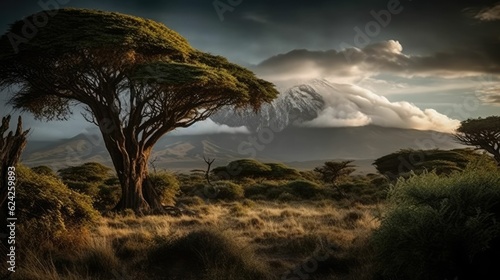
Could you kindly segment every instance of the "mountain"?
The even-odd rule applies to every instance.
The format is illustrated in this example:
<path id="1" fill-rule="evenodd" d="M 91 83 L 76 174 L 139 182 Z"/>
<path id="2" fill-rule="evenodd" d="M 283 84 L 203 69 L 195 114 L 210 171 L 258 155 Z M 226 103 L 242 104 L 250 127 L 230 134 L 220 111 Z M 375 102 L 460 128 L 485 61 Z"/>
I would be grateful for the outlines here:
<path id="1" fill-rule="evenodd" d="M 217 123 L 229 125 L 233 127 L 246 126 L 251 131 L 258 131 L 267 127 L 271 128 L 275 131 L 281 131 L 297 120 L 307 121 L 316 118 L 325 105 L 325 102 L 322 95 L 318 93 L 317 86 L 321 87 L 328 86 L 327 82 L 323 80 L 314 80 L 307 84 L 301 84 L 281 91 L 281 93 L 272 103 L 263 105 L 258 115 L 251 111 L 236 112 L 230 108 L 224 108 L 210 118 Z"/>
<path id="2" fill-rule="evenodd" d="M 152 152 L 151 159 L 155 167 L 180 170 L 205 168 L 204 155 L 216 159 L 216 166 L 241 158 L 254 158 L 264 161 L 280 161 L 299 168 L 311 169 L 327 160 L 352 159 L 366 171 L 374 172 L 371 162 L 377 158 L 404 148 L 423 149 L 437 148 L 448 149 L 463 147 L 453 141 L 449 134 L 424 129 L 420 130 L 404 128 L 397 125 L 415 126 L 422 125 L 446 125 L 447 117 L 432 110 L 422 110 L 409 103 L 399 102 L 390 102 L 386 98 L 354 86 L 329 83 L 325 80 L 313 80 L 282 89 L 280 95 L 270 104 L 264 105 L 258 114 L 251 111 L 236 112 L 228 108 L 222 110 L 210 118 L 217 123 L 233 127 L 246 126 L 251 134 L 237 133 L 233 134 L 225 133 L 197 135 L 183 135 L 169 134 L 161 138 Z M 111 166 L 111 161 L 99 134 L 81 134 L 71 138 L 49 143 L 33 142 L 29 141 L 22 158 L 23 162 L 29 166 L 48 165 L 56 169 L 94 160 Z M 368 119 L 374 122 L 363 123 Z"/>
<path id="3" fill-rule="evenodd" d="M 371 165 L 372 160 L 403 148 L 426 149 L 432 148 L 449 149 L 462 147 L 454 142 L 450 135 L 433 131 L 425 131 L 373 126 L 333 128 L 290 127 L 274 132 L 269 130 L 265 133 L 257 132 L 250 134 L 222 134 L 179 136 L 167 135 L 158 142 L 153 151 L 151 158 L 157 168 L 167 168 L 171 170 L 184 170 L 206 168 L 203 156 L 217 158 L 215 166 L 223 165 L 232 160 L 243 158 L 256 158 L 263 161 L 271 162 L 275 161 L 284 162 L 297 167 L 311 169 L 326 160 L 353 159 L 368 172 L 375 171 Z M 30 148 L 31 143 L 28 142 L 28 149 L 23 153 L 22 162 L 29 166 L 48 165 L 55 169 L 79 164 L 90 161 L 95 161 L 110 165 L 112 164 L 102 141 L 96 141 L 96 135 L 87 135 L 81 134 L 73 138 L 59 141 L 36 151 Z"/>

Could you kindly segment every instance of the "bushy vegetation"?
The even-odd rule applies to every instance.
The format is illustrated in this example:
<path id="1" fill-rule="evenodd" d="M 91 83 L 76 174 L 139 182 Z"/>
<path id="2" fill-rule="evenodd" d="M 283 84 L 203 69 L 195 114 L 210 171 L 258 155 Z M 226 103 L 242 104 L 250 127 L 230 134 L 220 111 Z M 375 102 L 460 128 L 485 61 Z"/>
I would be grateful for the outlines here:
<path id="1" fill-rule="evenodd" d="M 166 172 L 161 172 L 159 173 L 155 173 L 148 175 L 148 179 L 151 183 L 156 192 L 160 197 L 161 203 L 165 205 L 171 205 L 175 203 L 175 198 L 178 194 L 180 190 L 179 182 L 175 176 L 170 173 Z"/>
<path id="2" fill-rule="evenodd" d="M 217 193 L 215 198 L 225 200 L 235 200 L 242 199 L 244 196 L 244 191 L 242 186 L 233 182 L 229 181 L 218 181 L 214 183 L 214 187 Z"/>
<path id="3" fill-rule="evenodd" d="M 70 189 L 60 180 L 52 176 L 39 174 L 26 167 L 19 165 L 16 169 L 18 178 L 16 192 L 16 204 L 23 210 L 16 212 L 18 218 L 21 223 L 19 236 L 23 239 L 24 246 L 28 246 L 28 244 L 39 244 L 38 242 L 51 240 L 55 242 L 63 236 L 75 231 L 79 231 L 94 224 L 99 216 L 92 206 L 91 198 L 87 195 L 81 194 Z"/>
<path id="4" fill-rule="evenodd" d="M 434 173 L 427 173 L 404 180 L 399 180 L 389 193 L 391 207 L 380 228 L 374 235 L 374 242 L 383 275 L 389 279 L 461 279 L 487 279 L 489 275 L 498 274 L 498 265 L 500 261 L 500 194 L 500 173 L 486 171 L 469 167 L 465 172 L 453 174 L 449 176 L 439 176 Z"/>
<path id="5" fill-rule="evenodd" d="M 94 207 L 101 211 L 109 210 L 111 208 L 118 202 L 121 192 L 118 179 L 115 177 L 111 177 L 111 169 L 108 167 L 99 163 L 93 162 L 89 162 L 78 166 L 74 166 L 61 169 L 58 172 L 61 179 L 69 188 L 78 192 L 89 196 L 92 198 Z"/>
<path id="6" fill-rule="evenodd" d="M 401 176 L 408 177 L 412 173 L 420 174 L 425 171 L 434 171 L 438 174 L 449 174 L 458 171 L 463 171 L 469 163 L 479 160 L 483 160 L 483 163 L 489 166 L 495 166 L 495 162 L 491 157 L 481 154 L 474 150 L 470 149 L 438 150 L 439 149 L 429 150 L 422 150 L 404 149 L 399 151 L 382 157 L 375 160 L 374 165 L 380 174 L 384 175 L 391 179 L 395 179 Z"/>
<path id="7" fill-rule="evenodd" d="M 234 238 L 229 237 L 217 231 L 209 230 L 201 230 L 190 233 L 183 237 L 161 244 L 150 253 L 150 261 L 151 277 L 157 276 L 159 271 L 164 279 L 209 280 L 217 279 L 238 280 L 271 279 L 269 268 L 257 260 L 255 256 L 249 251 L 238 245 Z"/>
<path id="8" fill-rule="evenodd" d="M 212 170 L 213 174 L 220 178 L 227 179 L 260 178 L 283 180 L 300 178 L 300 172 L 281 163 L 263 163 L 253 159 L 243 159 L 230 162 L 227 166 L 217 167 Z"/>

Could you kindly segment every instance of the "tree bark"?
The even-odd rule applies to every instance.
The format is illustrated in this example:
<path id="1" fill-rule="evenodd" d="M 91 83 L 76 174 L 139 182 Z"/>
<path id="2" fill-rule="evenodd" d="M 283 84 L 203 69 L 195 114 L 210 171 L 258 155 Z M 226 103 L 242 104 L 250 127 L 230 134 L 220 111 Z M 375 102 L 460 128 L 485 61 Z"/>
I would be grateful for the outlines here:
<path id="1" fill-rule="evenodd" d="M 22 120 L 19 116 L 16 132 L 13 134 L 12 130 L 5 138 L 4 134 L 9 128 L 10 116 L 2 117 L 2 122 L 0 126 L 0 218 L 2 222 L 6 221 L 7 216 L 8 188 L 8 168 L 13 167 L 17 164 L 27 141 L 26 136 L 30 130 L 22 131 Z M 7 239 L 3 239 L 1 243 L 7 247 Z M 2 227 L 1 232 L 8 232 L 3 224 Z"/>
<path id="2" fill-rule="evenodd" d="M 113 162 L 121 187 L 122 194 L 119 201 L 113 210 L 116 211 L 122 211 L 129 209 L 140 215 L 155 214 L 159 214 L 163 213 L 163 207 L 159 197 L 148 179 L 148 162 L 150 155 L 150 148 L 141 150 L 140 146 L 127 143 L 130 138 L 122 138 L 115 134 L 112 138 L 108 135 L 104 135 L 104 140 Z"/>

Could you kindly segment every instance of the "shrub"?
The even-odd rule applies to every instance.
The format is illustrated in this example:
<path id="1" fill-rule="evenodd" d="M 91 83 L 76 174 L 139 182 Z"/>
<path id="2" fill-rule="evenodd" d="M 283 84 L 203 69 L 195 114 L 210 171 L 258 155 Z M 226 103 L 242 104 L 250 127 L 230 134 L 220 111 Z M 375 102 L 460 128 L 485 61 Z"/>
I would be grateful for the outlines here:
<path id="1" fill-rule="evenodd" d="M 115 206 L 118 203 L 121 196 L 121 188 L 119 184 L 110 185 L 106 184 L 102 184 L 98 186 L 98 192 L 94 199 L 94 207 L 99 210 L 102 211 L 108 210 Z"/>
<path id="2" fill-rule="evenodd" d="M 268 267 L 264 266 L 262 261 L 258 261 L 252 252 L 247 249 L 240 247 L 235 240 L 218 232 L 205 230 L 190 233 L 188 235 L 169 242 L 168 241 L 155 247 L 149 256 L 149 261 L 151 276 L 162 275 L 167 279 L 184 279 L 189 280 L 193 279 L 208 280 L 216 279 L 239 280 L 269 279 L 270 272 Z"/>
<path id="3" fill-rule="evenodd" d="M 93 162 L 89 162 L 79 166 L 69 167 L 58 170 L 59 174 L 63 181 L 93 182 L 102 182 L 109 177 L 110 168 L 99 163 Z"/>
<path id="4" fill-rule="evenodd" d="M 267 175 L 272 169 L 268 166 L 258 161 L 251 159 L 240 159 L 242 160 L 231 161 L 227 166 L 214 168 L 212 172 L 216 175 L 223 178 L 243 178 L 247 177 L 252 178 L 263 177 Z"/>
<path id="5" fill-rule="evenodd" d="M 31 168 L 32 170 L 33 171 L 41 175 L 45 175 L 55 177 L 57 177 L 57 175 L 50 167 L 43 165 L 39 166 L 38 166 Z"/>
<path id="6" fill-rule="evenodd" d="M 287 191 L 291 194 L 297 197 L 305 199 L 309 199 L 323 193 L 322 190 L 324 189 L 319 186 L 319 185 L 315 183 L 310 181 L 300 180 L 295 180 L 297 181 L 292 181 L 286 184 L 285 186 L 288 190 Z"/>
<path id="7" fill-rule="evenodd" d="M 272 179 L 280 179 L 284 180 L 297 179 L 301 177 L 300 173 L 295 169 L 289 167 L 281 163 L 267 163 L 264 165 L 266 165 L 271 168 L 271 171 L 268 173 L 267 178 Z"/>
<path id="8" fill-rule="evenodd" d="M 418 174 L 422 173 L 424 170 L 431 171 L 435 170 L 439 174 L 449 174 L 455 171 L 463 171 L 469 163 L 481 159 L 490 161 L 489 165 L 495 164 L 494 163 L 493 159 L 477 152 L 477 151 L 470 149 L 438 150 L 439 149 L 429 150 L 422 150 L 404 149 L 379 158 L 373 163 L 380 174 L 386 175 L 392 179 L 406 175 L 412 171 Z"/>
<path id="9" fill-rule="evenodd" d="M 16 192 L 16 196 L 17 204 L 22 206 L 23 211 L 17 211 L 19 221 L 21 221 L 20 230 L 27 239 L 22 242 L 31 242 L 36 243 L 43 240 L 57 240 L 68 232 L 81 230 L 85 227 L 94 224 L 99 215 L 93 208 L 90 197 L 71 190 L 58 179 L 54 177 L 39 174 L 26 167 L 19 165 L 16 169 L 18 178 Z"/>
<path id="10" fill-rule="evenodd" d="M 156 192 L 161 198 L 161 202 L 164 204 L 172 204 L 175 202 L 174 200 L 180 190 L 178 181 L 175 176 L 169 173 L 165 172 L 157 173 L 148 175 L 148 178 Z"/>
<path id="11" fill-rule="evenodd" d="M 244 191 L 242 186 L 238 184 L 234 183 L 230 181 L 219 181 L 214 183 L 216 189 L 218 193 L 217 192 L 217 197 L 218 199 L 227 200 L 235 200 L 240 199 L 244 197 Z"/>
<path id="12" fill-rule="evenodd" d="M 486 279 L 487 275 L 498 273 L 498 263 L 500 263 L 500 187 L 500 172 L 483 172 L 469 168 L 465 172 L 453 174 L 447 177 L 440 177 L 433 173 L 428 173 L 405 180 L 399 180 L 389 193 L 391 207 L 381 226 L 373 238 L 382 272 L 387 278 L 402 279 L 466 279 Z"/>
<path id="13" fill-rule="evenodd" d="M 243 159 L 230 162 L 227 166 L 219 167 L 213 169 L 212 172 L 221 179 L 232 179 L 243 180 L 249 178 L 283 179 L 284 180 L 297 179 L 301 177 L 300 172 L 281 163 L 264 163 L 251 159 Z"/>
<path id="14" fill-rule="evenodd" d="M 63 182 L 69 187 L 67 188 L 69 188 L 82 194 L 83 194 L 90 196 L 94 201 L 97 197 L 99 192 L 98 183 L 94 182 L 80 181 L 67 180 Z"/>

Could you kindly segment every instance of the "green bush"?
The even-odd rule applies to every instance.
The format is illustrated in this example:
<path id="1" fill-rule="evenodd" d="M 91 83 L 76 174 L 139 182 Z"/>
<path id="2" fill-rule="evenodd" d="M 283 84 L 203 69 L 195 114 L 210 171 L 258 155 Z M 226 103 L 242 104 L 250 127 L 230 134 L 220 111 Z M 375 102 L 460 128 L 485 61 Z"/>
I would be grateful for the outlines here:
<path id="1" fill-rule="evenodd" d="M 57 177 L 57 175 L 50 167 L 43 165 L 39 166 L 38 166 L 31 168 L 32 170 L 33 171 L 41 175 L 46 175 L 54 177 Z"/>
<path id="2" fill-rule="evenodd" d="M 455 279 L 486 279 L 488 274 L 497 273 L 500 260 L 500 201 L 500 172 L 486 172 L 469 168 L 465 172 L 452 174 L 446 177 L 440 177 L 434 173 L 428 173 L 405 180 L 399 180 L 389 193 L 389 197 L 391 208 L 373 237 L 382 273 L 389 279 Z"/>
<path id="3" fill-rule="evenodd" d="M 491 157 L 481 154 L 474 150 L 470 149 L 438 150 L 440 149 L 428 150 L 422 150 L 404 149 L 379 158 L 373 163 L 380 174 L 385 175 L 391 179 L 395 179 L 402 176 L 405 177 L 411 172 L 419 174 L 425 171 L 435 171 L 439 174 L 449 174 L 455 171 L 463 171 L 467 166 L 473 162 L 480 160 L 487 166 L 495 165 L 494 161 Z"/>
<path id="4" fill-rule="evenodd" d="M 107 185 L 109 184 L 102 184 L 98 186 L 98 190 L 97 194 L 94 199 L 94 206 L 97 210 L 104 211 L 112 209 L 119 201 L 121 194 L 121 188 L 119 184 Z"/>
<path id="5" fill-rule="evenodd" d="M 305 199 L 310 199 L 318 195 L 323 194 L 323 188 L 314 182 L 302 180 L 295 180 L 297 181 L 292 181 L 288 183 L 284 186 L 290 194 L 291 194 L 297 197 Z"/>
<path id="6" fill-rule="evenodd" d="M 110 168 L 99 163 L 93 162 L 89 162 L 78 166 L 69 167 L 59 170 L 59 175 L 62 179 L 64 181 L 90 182 L 102 182 L 108 178 L 111 170 Z"/>
<path id="7" fill-rule="evenodd" d="M 284 180 L 297 179 L 301 177 L 300 173 L 295 169 L 289 167 L 281 163 L 266 163 L 264 164 L 271 168 L 271 171 L 267 174 L 267 178 L 272 179 L 280 179 Z"/>
<path id="8" fill-rule="evenodd" d="M 175 198 L 178 194 L 180 190 L 179 182 L 175 176 L 169 173 L 165 172 L 160 172 L 162 173 L 157 173 L 149 174 L 148 178 L 156 192 L 161 198 L 161 202 L 166 205 L 171 205 L 175 203 Z"/>
<path id="9" fill-rule="evenodd" d="M 19 230 L 26 239 L 22 242 L 31 242 L 35 243 L 41 241 L 51 240 L 55 241 L 62 236 L 71 231 L 80 230 L 94 223 L 100 215 L 93 209 L 90 197 L 71 190 L 65 184 L 55 177 L 39 174 L 26 167 L 19 165 L 16 169 L 17 174 L 16 203 L 22 211 L 17 211 L 16 214 L 21 224 Z"/>
<path id="10" fill-rule="evenodd" d="M 152 279 L 158 275 L 162 275 L 166 279 L 207 280 L 223 279 L 228 280 L 241 280 L 270 279 L 271 270 L 263 262 L 258 260 L 253 252 L 240 246 L 234 239 L 223 234 L 219 231 L 201 230 L 189 234 L 185 236 L 172 241 L 163 242 L 154 248 L 149 255 L 149 259 L 148 264 Z"/>
<path id="11" fill-rule="evenodd" d="M 281 180 L 288 180 L 301 178 L 300 172 L 281 163 L 262 163 L 256 160 L 250 159 L 243 159 L 230 162 L 227 166 L 217 167 L 212 170 L 212 173 L 221 179 L 232 179 L 241 180 L 249 178 L 263 178 Z"/>
<path id="12" fill-rule="evenodd" d="M 217 199 L 228 200 L 236 200 L 240 199 L 244 197 L 244 191 L 242 186 L 238 184 L 234 183 L 230 181 L 219 181 L 214 183 L 215 187 L 217 191 L 217 195 L 216 197 Z"/>
<path id="13" fill-rule="evenodd" d="M 64 182 L 69 188 L 82 194 L 84 194 L 90 196 L 94 201 L 97 197 L 99 193 L 98 183 L 94 182 L 81 181 L 65 180 Z"/>

